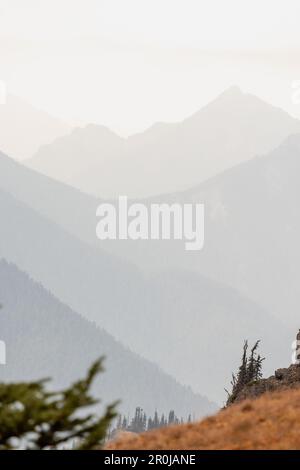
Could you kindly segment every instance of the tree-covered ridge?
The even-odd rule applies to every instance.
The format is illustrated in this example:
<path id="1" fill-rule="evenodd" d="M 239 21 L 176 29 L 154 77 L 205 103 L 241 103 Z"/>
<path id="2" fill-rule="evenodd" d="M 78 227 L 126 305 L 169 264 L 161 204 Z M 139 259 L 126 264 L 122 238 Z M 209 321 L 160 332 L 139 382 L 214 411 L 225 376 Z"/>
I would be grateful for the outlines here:
<path id="1" fill-rule="evenodd" d="M 174 410 L 170 410 L 167 414 L 159 414 L 156 409 L 153 415 L 147 415 L 145 411 L 140 407 L 136 407 L 134 415 L 131 419 L 125 415 L 119 414 L 117 421 L 114 427 L 110 430 L 109 437 L 112 438 L 119 432 L 124 432 L 141 433 L 147 431 L 173 425 L 182 424 L 185 422 L 192 422 L 192 417 L 190 413 L 187 419 L 180 418 L 176 415 Z"/>
<path id="2" fill-rule="evenodd" d="M 4 306 L 0 312 L 0 337 L 7 345 L 7 365 L 0 368 L 0 381 L 14 382 L 38 380 L 42 377 L 51 377 L 53 386 L 62 389 L 82 376 L 96 357 L 105 356 L 106 375 L 95 379 L 93 392 L 102 398 L 104 404 L 121 399 L 119 412 L 128 413 L 138 404 L 153 414 L 156 408 L 166 412 L 171 408 L 175 409 L 184 416 L 191 412 L 200 417 L 217 408 L 205 398 L 193 393 L 191 389 L 183 386 L 156 365 L 135 354 L 102 329 L 84 318 L 56 298 L 41 285 L 31 279 L 14 265 L 2 260 L 0 264 L 0 303 Z"/>

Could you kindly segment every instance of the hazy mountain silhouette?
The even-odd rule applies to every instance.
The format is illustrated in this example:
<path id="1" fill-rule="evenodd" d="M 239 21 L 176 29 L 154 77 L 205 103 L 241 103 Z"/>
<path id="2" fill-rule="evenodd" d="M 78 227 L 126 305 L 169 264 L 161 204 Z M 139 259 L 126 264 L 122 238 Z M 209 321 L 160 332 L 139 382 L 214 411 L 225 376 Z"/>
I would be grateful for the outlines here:
<path id="1" fill-rule="evenodd" d="M 300 122 L 278 108 L 266 103 L 253 95 L 243 93 L 236 87 L 231 87 L 213 101 L 192 116 L 182 122 L 170 124 L 159 123 L 142 133 L 124 140 L 103 127 L 90 125 L 83 129 L 76 129 L 69 135 L 59 138 L 52 143 L 41 148 L 34 157 L 26 162 L 30 167 L 61 181 L 65 182 L 86 192 L 103 197 L 115 197 L 121 193 L 134 197 L 153 195 L 189 188 L 217 174 L 222 171 L 257 155 L 273 150 L 291 133 L 300 132 Z"/>
<path id="2" fill-rule="evenodd" d="M 299 211 L 300 189 L 299 181 L 300 167 L 300 135 L 294 135 L 285 140 L 277 149 L 266 155 L 241 164 L 227 171 L 187 192 L 175 193 L 152 200 L 163 202 L 204 202 L 206 210 L 205 229 L 205 246 L 201 252 L 186 253 L 182 242 L 134 242 L 102 243 L 102 248 L 106 248 L 133 261 L 142 268 L 161 269 L 179 268 L 191 269 L 237 289 L 285 322 L 291 333 L 299 326 L 300 293 L 299 289 L 300 267 L 300 215 Z"/>
<path id="3" fill-rule="evenodd" d="M 0 152 L 0 189 L 9 193 L 25 204 L 62 227 L 78 238 L 84 241 L 95 245 L 99 248 L 99 241 L 96 237 L 95 229 L 96 227 L 96 210 L 100 201 L 73 188 L 38 173 L 26 167 Z"/>
<path id="4" fill-rule="evenodd" d="M 141 355 L 156 362 L 182 382 L 192 385 L 195 389 L 215 400 L 223 398 L 223 386 L 228 377 L 228 371 L 235 370 L 241 338 L 255 339 L 259 337 L 265 340 L 266 349 L 275 351 L 268 365 L 273 368 L 273 362 L 285 364 L 284 356 L 286 335 L 283 327 L 256 305 L 235 291 L 196 275 L 172 271 L 151 276 L 144 274 L 132 265 L 81 241 L 7 193 L 0 192 L 0 208 L 3 224 L 0 234 L 0 255 L 18 266 L 44 285 L 57 297 L 76 311 L 98 324 Z M 23 183 L 17 171 L 20 167 L 25 174 L 37 178 L 47 179 L 50 189 L 50 180 L 39 176 L 2 156 L 0 161 L 9 162 L 9 167 L 17 170 L 14 182 Z M 60 186 L 55 183 L 51 194 L 61 218 L 64 205 L 56 197 L 55 188 Z M 82 224 L 81 213 L 77 211 L 77 218 Z M 269 337 L 268 328 L 272 328 L 273 336 Z M 76 211 L 76 207 L 70 206 L 70 211 Z M 23 193 L 31 193 L 29 188 Z"/>
<path id="5" fill-rule="evenodd" d="M 12 265 L 0 259 L 0 296 L 3 307 L 0 313 L 0 321 L 1 339 L 6 342 L 7 352 L 7 365 L 1 367 L 1 380 L 16 381 L 38 379 L 45 377 L 53 377 L 53 386 L 62 387 L 81 377 L 94 360 L 102 355 L 106 356 L 106 371 L 96 383 L 94 393 L 106 403 L 122 397 L 122 403 L 118 408 L 133 413 L 137 403 L 146 409 L 167 411 L 171 406 L 184 416 L 194 411 L 198 416 L 212 412 L 215 406 L 205 398 L 195 394 L 188 388 L 182 386 L 156 366 L 126 349 L 103 330 L 89 322 L 60 302 L 40 285 L 34 282 L 25 274 Z"/>
<path id="6" fill-rule="evenodd" d="M 282 319 L 293 328 L 299 328 L 299 318 L 300 296 L 298 281 L 300 277 L 300 214 L 299 210 L 300 190 L 299 180 L 300 170 L 300 134 L 288 138 L 279 148 L 267 155 L 243 164 L 210 181 L 185 196 L 207 201 L 208 213 L 209 217 L 206 230 L 206 246 L 200 256 L 192 260 L 192 265 L 213 278 L 223 280 L 246 294 Z"/>
<path id="7" fill-rule="evenodd" d="M 71 126 L 63 121 L 53 117 L 41 110 L 37 109 L 18 97 L 8 94 L 7 99 L 5 104 L 0 104 L 0 150 L 17 159 L 22 159 L 29 158 L 36 153 L 41 145 L 49 144 L 55 139 L 60 136 L 68 134 L 71 130 Z"/>

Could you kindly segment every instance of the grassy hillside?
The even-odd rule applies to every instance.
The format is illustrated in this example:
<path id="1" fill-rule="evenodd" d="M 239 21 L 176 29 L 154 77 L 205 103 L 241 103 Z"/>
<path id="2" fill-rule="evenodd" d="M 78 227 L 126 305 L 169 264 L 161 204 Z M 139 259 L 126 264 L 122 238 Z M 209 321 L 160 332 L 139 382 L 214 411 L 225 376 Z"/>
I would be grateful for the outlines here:
<path id="1" fill-rule="evenodd" d="M 300 449 L 300 389 L 267 394 L 256 400 L 246 400 L 198 423 L 188 424 L 172 427 L 139 435 L 132 435 L 122 436 L 115 442 L 110 443 L 108 449 L 159 449 L 196 450 L 238 450 L 273 449 L 277 450 Z"/>

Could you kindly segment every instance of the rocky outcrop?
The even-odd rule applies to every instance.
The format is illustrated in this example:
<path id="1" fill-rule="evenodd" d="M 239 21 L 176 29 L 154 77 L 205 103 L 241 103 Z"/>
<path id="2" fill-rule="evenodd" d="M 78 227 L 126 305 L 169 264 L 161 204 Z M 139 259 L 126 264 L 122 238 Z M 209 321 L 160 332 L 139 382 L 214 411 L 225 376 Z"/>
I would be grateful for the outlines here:
<path id="1" fill-rule="evenodd" d="M 235 398 L 234 403 L 240 402 L 246 399 L 254 399 L 267 392 L 279 391 L 294 388 L 300 387 L 300 365 L 292 365 L 289 367 L 276 370 L 273 376 L 265 379 L 261 379 L 255 382 L 246 385 L 238 394 Z"/>

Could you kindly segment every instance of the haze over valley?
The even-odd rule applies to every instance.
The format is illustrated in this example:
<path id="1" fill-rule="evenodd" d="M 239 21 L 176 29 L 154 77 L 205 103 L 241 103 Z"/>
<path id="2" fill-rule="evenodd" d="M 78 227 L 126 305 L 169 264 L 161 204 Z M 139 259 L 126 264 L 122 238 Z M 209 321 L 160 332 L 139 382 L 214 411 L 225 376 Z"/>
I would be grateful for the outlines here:
<path id="1" fill-rule="evenodd" d="M 246 5 L 236 0 L 210 2 L 173 0 L 145 2 L 141 0 L 79 1 L 0 0 L 0 218 L 0 340 L 5 343 L 7 360 L 0 368 L 3 381 L 34 380 L 50 376 L 54 386 L 63 387 L 83 376 L 90 363 L 104 355 L 106 370 L 93 389 L 104 405 L 120 398 L 119 411 L 128 417 L 140 406 L 148 415 L 174 413 L 181 418 L 207 416 L 224 405 L 233 372 L 239 367 L 243 342 L 259 343 L 264 375 L 274 375 L 274 369 L 291 365 L 291 345 L 299 328 L 300 232 L 300 77 L 299 2 L 288 0 L 284 8 L 277 3 L 254 1 Z M 120 195 L 127 197 L 128 204 L 138 204 L 148 230 L 148 217 L 154 204 L 167 210 L 158 236 L 141 238 L 141 218 L 131 212 L 124 215 L 135 224 L 134 236 L 99 237 L 96 229 L 102 204 L 117 206 Z M 175 231 L 172 209 L 204 205 L 204 242 L 202 250 L 186 251 L 186 237 L 167 236 Z"/>

